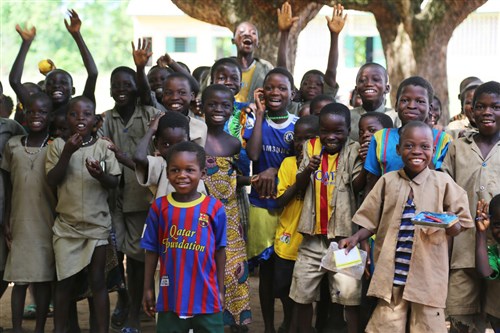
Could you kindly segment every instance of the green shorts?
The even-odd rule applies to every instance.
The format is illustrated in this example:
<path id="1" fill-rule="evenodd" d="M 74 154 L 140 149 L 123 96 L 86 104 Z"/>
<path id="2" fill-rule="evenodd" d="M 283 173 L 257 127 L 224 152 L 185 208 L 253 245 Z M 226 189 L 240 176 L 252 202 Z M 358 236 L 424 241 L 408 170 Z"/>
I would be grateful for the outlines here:
<path id="1" fill-rule="evenodd" d="M 190 318 L 182 319 L 178 317 L 178 315 L 170 311 L 168 312 L 159 312 L 158 316 L 156 333 L 188 333 L 190 329 L 193 329 L 194 333 L 224 333 L 223 317 L 223 313 L 221 312 L 210 314 L 204 314 L 196 315 Z"/>

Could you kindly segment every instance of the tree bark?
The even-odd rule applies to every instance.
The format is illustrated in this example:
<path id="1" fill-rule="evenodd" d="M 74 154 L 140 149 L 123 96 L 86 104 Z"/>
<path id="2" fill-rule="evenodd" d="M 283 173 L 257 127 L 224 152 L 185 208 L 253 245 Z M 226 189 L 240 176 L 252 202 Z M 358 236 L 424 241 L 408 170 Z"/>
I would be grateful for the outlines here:
<path id="1" fill-rule="evenodd" d="M 422 10 L 421 5 L 423 0 L 343 0 L 342 3 L 346 9 L 350 9 L 373 12 L 382 41 L 392 88 L 391 99 L 394 106 L 397 87 L 404 78 L 414 75 L 422 76 L 431 82 L 437 95 L 442 100 L 443 112 L 441 121 L 444 125 L 449 120 L 447 73 L 446 63 L 447 57 L 447 46 L 454 30 L 468 15 L 488 0 L 429 0 Z M 280 7 L 284 1 L 252 0 L 243 1 L 225 0 L 171 0 L 188 15 L 209 23 L 225 26 L 233 30 L 236 24 L 243 21 L 250 21 L 258 27 L 260 35 L 260 47 L 257 55 L 276 64 L 279 35 L 277 27 L 276 9 Z M 334 1 L 328 0 L 309 1 L 305 0 L 290 0 L 294 17 L 299 15 L 300 23 L 290 31 L 288 63 L 290 68 L 294 68 L 298 35 L 311 19 L 315 17 L 323 5 L 333 5 Z"/>

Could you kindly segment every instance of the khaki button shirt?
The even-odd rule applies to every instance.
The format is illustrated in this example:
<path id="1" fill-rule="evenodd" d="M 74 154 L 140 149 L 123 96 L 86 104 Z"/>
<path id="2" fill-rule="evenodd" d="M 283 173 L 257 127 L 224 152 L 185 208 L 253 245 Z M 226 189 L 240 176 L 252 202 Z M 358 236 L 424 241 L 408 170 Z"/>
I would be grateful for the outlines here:
<path id="1" fill-rule="evenodd" d="M 473 228 L 473 222 L 468 209 L 467 193 L 446 174 L 427 168 L 411 180 L 407 176 L 403 170 L 389 172 L 381 177 L 353 217 L 353 222 L 376 234 L 374 254 L 375 264 L 375 269 L 369 289 L 367 294 L 383 299 L 390 304 L 392 293 L 395 265 L 395 257 L 397 238 L 404 206 L 412 189 L 417 213 L 421 211 L 444 212 L 453 212 L 459 216 L 459 222 L 463 228 Z M 445 229 L 432 227 L 415 226 L 414 240 L 407 281 L 404 289 L 403 298 L 408 301 L 439 308 L 444 308 L 447 295 L 449 266 L 448 261 L 448 244 Z"/>

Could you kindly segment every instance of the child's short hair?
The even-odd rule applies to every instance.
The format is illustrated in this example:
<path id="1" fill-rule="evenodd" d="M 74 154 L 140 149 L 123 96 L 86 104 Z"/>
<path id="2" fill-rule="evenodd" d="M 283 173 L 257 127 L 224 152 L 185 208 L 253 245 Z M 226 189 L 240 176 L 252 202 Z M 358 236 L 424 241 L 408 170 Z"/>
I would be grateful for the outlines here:
<path id="1" fill-rule="evenodd" d="M 315 135 L 319 135 L 319 117 L 316 115 L 305 115 L 307 116 L 300 117 L 297 121 L 295 125 L 295 128 L 299 127 L 297 126 L 305 125 L 310 127 Z"/>
<path id="2" fill-rule="evenodd" d="M 184 129 L 189 139 L 189 134 L 190 130 L 189 125 L 189 118 L 185 116 L 179 112 L 168 112 L 159 119 L 157 131 L 156 130 L 157 135 L 163 132 L 167 128 L 179 128 Z"/>
<path id="3" fill-rule="evenodd" d="M 206 162 L 206 154 L 204 148 L 199 145 L 193 142 L 189 141 L 185 141 L 176 144 L 171 147 L 167 152 L 165 159 L 166 159 L 167 165 L 171 164 L 171 160 L 174 155 L 181 152 L 191 152 L 196 154 L 196 157 L 200 167 L 200 169 L 204 169 Z"/>
<path id="4" fill-rule="evenodd" d="M 49 104 L 50 108 L 50 110 L 52 110 L 53 104 L 52 100 L 46 93 L 42 92 L 38 92 L 29 96 L 26 107 L 28 109 L 30 109 L 34 102 L 38 100 L 41 100 L 46 103 Z"/>
<path id="5" fill-rule="evenodd" d="M 22 84 L 24 88 L 25 88 L 31 93 L 43 92 L 43 91 L 42 87 L 38 84 L 36 84 L 32 82 L 26 82 Z M 43 82 L 45 81 L 40 81 Z"/>
<path id="6" fill-rule="evenodd" d="M 442 103 L 440 99 L 437 95 L 434 95 L 433 98 L 433 103 L 435 99 L 438 103 L 439 107 L 439 109 L 442 109 Z M 432 105 L 435 107 L 437 107 L 437 105 Z"/>
<path id="7" fill-rule="evenodd" d="M 95 104 L 92 100 L 87 97 L 83 95 L 72 98 L 68 103 L 68 105 L 67 112 L 68 112 L 72 109 L 75 104 L 79 102 L 84 102 L 90 104 L 92 107 L 93 112 L 95 113 Z"/>
<path id="8" fill-rule="evenodd" d="M 479 96 L 483 94 L 494 94 L 498 96 L 500 96 L 500 83 L 496 81 L 491 81 L 484 83 L 477 87 L 474 93 L 472 102 L 472 106 L 474 107 Z"/>
<path id="9" fill-rule="evenodd" d="M 204 104 L 206 99 L 208 95 L 214 92 L 222 92 L 228 94 L 230 97 L 231 103 L 234 104 L 235 99 L 233 93 L 229 88 L 224 85 L 220 84 L 214 84 L 207 86 L 202 93 L 201 100 L 202 105 Z"/>
<path id="10" fill-rule="evenodd" d="M 291 89 L 293 89 L 294 85 L 294 80 L 292 74 L 286 69 L 282 67 L 276 67 L 267 73 L 264 79 L 264 83 L 266 82 L 269 76 L 275 74 L 279 74 L 284 76 L 287 77 L 290 83 Z"/>
<path id="11" fill-rule="evenodd" d="M 173 79 L 178 78 L 184 79 L 188 81 L 191 91 L 192 92 L 193 92 L 195 96 L 199 93 L 199 85 L 197 81 L 191 76 L 186 75 L 185 73 L 179 72 L 174 72 L 169 75 L 165 81 L 166 82 Z"/>
<path id="12" fill-rule="evenodd" d="M 481 81 L 478 77 L 472 76 L 471 76 L 462 80 L 459 86 L 459 90 L 458 99 L 461 100 L 462 100 L 462 92 L 467 85 L 474 81 Z"/>
<path id="13" fill-rule="evenodd" d="M 491 200 L 489 204 L 489 215 L 491 216 L 498 212 L 499 212 L 500 206 L 500 194 L 496 194 Z"/>
<path id="14" fill-rule="evenodd" d="M 3 95 L 2 102 L 5 106 L 5 111 L 9 113 L 9 116 L 13 111 L 14 105 L 13 101 L 11 97 L 7 95 Z"/>
<path id="15" fill-rule="evenodd" d="M 322 94 L 320 94 L 312 99 L 310 102 L 310 110 L 314 110 L 317 104 L 324 101 L 328 101 L 333 103 L 336 102 L 335 98 L 330 95 Z"/>
<path id="16" fill-rule="evenodd" d="M 155 65 L 151 67 L 148 72 L 147 75 L 148 77 L 153 71 L 158 70 L 164 70 L 169 74 L 173 73 L 173 70 L 171 68 L 167 67 L 160 66 L 156 65 Z"/>
<path id="17" fill-rule="evenodd" d="M 347 126 L 350 127 L 351 119 L 350 114 L 350 110 L 344 105 L 340 103 L 330 103 L 323 107 L 320 112 L 319 117 L 320 119 L 325 116 L 328 115 L 338 115 L 344 118 Z"/>
<path id="18" fill-rule="evenodd" d="M 386 114 L 382 112 L 377 112 L 373 111 L 375 112 L 368 112 L 360 116 L 360 123 L 362 119 L 371 117 L 376 118 L 379 123 L 381 124 L 383 128 L 392 128 L 394 127 L 394 123 L 391 117 Z"/>
<path id="19" fill-rule="evenodd" d="M 206 73 L 211 70 L 209 66 L 200 66 L 196 68 L 195 68 L 192 73 L 192 76 L 199 82 L 206 77 Z"/>
<path id="20" fill-rule="evenodd" d="M 363 69 L 364 69 L 368 67 L 374 67 L 378 68 L 382 70 L 385 76 L 384 77 L 387 84 L 389 81 L 389 79 L 388 74 L 386 68 L 381 65 L 377 63 L 371 62 L 369 62 L 364 64 L 360 67 L 356 76 L 356 83 L 358 80 L 359 76 Z"/>
<path id="21" fill-rule="evenodd" d="M 433 99 L 434 94 L 434 90 L 430 82 L 429 82 L 425 79 L 419 76 L 414 76 L 407 78 L 401 82 L 397 90 L 396 97 L 396 104 L 399 100 L 400 96 L 403 89 L 404 88 L 411 85 L 421 87 L 427 90 L 428 100 L 429 104 L 431 104 Z"/>
<path id="22" fill-rule="evenodd" d="M 224 65 L 234 66 L 238 71 L 240 74 L 240 79 L 242 75 L 242 72 L 241 65 L 237 62 L 235 58 L 228 57 L 226 58 L 222 58 L 217 60 L 212 66 L 210 73 L 210 78 L 212 82 L 214 81 L 214 77 L 213 76 L 218 68 Z"/>
<path id="23" fill-rule="evenodd" d="M 320 77 L 324 84 L 324 78 L 325 74 L 319 70 L 313 69 L 308 71 L 303 75 L 300 85 L 301 84 L 302 86 L 302 84 L 308 75 L 316 75 L 320 76 Z"/>
<path id="24" fill-rule="evenodd" d="M 116 68 L 111 72 L 110 80 L 112 80 L 114 76 L 115 75 L 120 72 L 123 72 L 129 74 L 133 79 L 135 83 L 136 81 L 136 73 L 132 68 L 125 66 L 120 66 Z"/>
<path id="25" fill-rule="evenodd" d="M 45 78 L 45 82 L 53 75 L 57 73 L 61 73 L 65 75 L 67 75 L 70 80 L 70 85 L 73 86 L 73 79 L 70 73 L 62 69 L 54 69 L 47 74 Z"/>
<path id="26" fill-rule="evenodd" d="M 421 128 L 428 129 L 432 136 L 432 128 L 426 123 L 422 121 L 419 121 L 415 120 L 409 122 L 404 126 L 400 129 L 399 145 L 400 143 L 401 145 L 401 141 L 405 134 L 409 131 L 416 128 Z"/>

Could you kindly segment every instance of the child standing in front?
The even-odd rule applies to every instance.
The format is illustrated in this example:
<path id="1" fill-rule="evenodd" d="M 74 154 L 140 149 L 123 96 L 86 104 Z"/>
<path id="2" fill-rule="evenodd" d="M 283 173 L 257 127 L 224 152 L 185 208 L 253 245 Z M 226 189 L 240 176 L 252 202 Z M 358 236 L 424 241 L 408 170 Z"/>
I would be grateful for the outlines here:
<path id="1" fill-rule="evenodd" d="M 326 270 L 320 270 L 321 259 L 325 255 L 331 241 L 351 236 L 355 231 L 350 219 L 355 211 L 354 182 L 362 168 L 362 164 L 358 154 L 359 144 L 349 139 L 350 119 L 350 110 L 345 106 L 338 103 L 327 104 L 321 111 L 319 119 L 320 127 L 319 136 L 308 141 L 304 146 L 303 158 L 297 174 L 296 186 L 300 189 L 305 189 L 304 204 L 298 226 L 298 230 L 304 237 L 298 251 L 298 256 L 295 264 L 290 292 L 290 298 L 296 302 L 295 308 L 298 324 L 293 332 L 310 332 L 313 313 L 312 303 L 316 300 L 322 278 L 326 274 Z M 344 305 L 348 332 L 353 333 L 358 331 L 359 306 L 361 299 L 361 281 L 345 275 L 329 272 L 330 294 L 332 302 Z"/>
<path id="2" fill-rule="evenodd" d="M 282 326 L 288 333 L 292 318 L 292 313 L 294 302 L 289 298 L 290 289 L 295 261 L 297 257 L 298 248 L 302 240 L 302 236 L 297 230 L 303 204 L 303 192 L 296 186 L 296 176 L 298 168 L 302 159 L 303 146 L 306 141 L 319 136 L 319 117 L 312 115 L 302 116 L 296 123 L 294 130 L 294 148 L 295 156 L 286 157 L 280 166 L 278 173 L 277 198 L 277 203 L 279 207 L 283 207 L 276 230 L 274 245 L 275 256 L 274 257 L 274 279 L 273 284 L 275 297 L 280 299 L 283 305 L 284 318 Z"/>
<path id="3" fill-rule="evenodd" d="M 473 222 L 467 207 L 468 203 L 466 192 L 446 174 L 429 169 L 434 150 L 432 131 L 428 125 L 419 120 L 407 124 L 402 128 L 397 149 L 404 163 L 403 169 L 383 174 L 351 220 L 362 228 L 352 236 L 339 242 L 339 247 L 350 250 L 360 242 L 375 234 L 375 268 L 367 295 L 379 298 L 377 306 L 366 328 L 366 332 L 405 332 L 408 323 L 410 332 L 426 333 L 447 332 L 444 312 L 449 269 L 448 236 L 455 236 L 464 228 L 473 228 Z M 410 220 L 420 211 L 428 211 L 440 213 L 451 212 L 459 216 L 459 222 L 448 228 L 425 227 L 414 225 Z"/>
<path id="4" fill-rule="evenodd" d="M 223 204 L 213 197 L 202 194 L 197 191 L 198 183 L 205 173 L 206 156 L 203 148 L 193 142 L 182 142 L 171 147 L 167 154 L 167 177 L 176 190 L 168 195 L 155 200 L 149 213 L 141 242 L 141 246 L 146 250 L 146 263 L 144 283 L 143 309 L 152 318 L 158 311 L 157 333 L 188 332 L 191 328 L 193 331 L 223 333 L 224 276 L 226 236 L 226 216 Z M 160 260 L 160 292 L 157 302 L 154 297 L 153 276 L 158 260 Z"/>
<path id="5" fill-rule="evenodd" d="M 478 132 L 467 131 L 464 137 L 458 139 L 452 143 L 442 165 L 442 170 L 447 173 L 463 188 L 467 191 L 470 211 L 475 212 L 477 202 L 482 199 L 488 201 L 494 196 L 500 193 L 500 183 L 496 180 L 500 179 L 500 83 L 491 81 L 481 85 L 475 90 L 472 100 L 472 112 L 473 120 L 477 127 Z M 461 332 L 465 332 L 475 327 L 479 330 L 484 329 L 484 322 L 482 314 L 482 306 L 485 297 L 498 309 L 500 305 L 498 295 L 482 292 L 484 282 L 475 270 L 476 266 L 474 252 L 475 235 L 473 230 L 468 230 L 454 239 L 452 252 L 449 289 L 447 301 L 447 313 L 451 319 L 452 326 Z"/>
<path id="6" fill-rule="evenodd" d="M 207 159 L 207 173 L 204 181 L 210 194 L 224 203 L 227 219 L 227 239 L 226 254 L 227 258 L 224 279 L 225 300 L 224 319 L 224 324 L 231 327 L 232 332 L 241 332 L 251 321 L 250 303 L 248 277 L 248 266 L 246 254 L 246 244 L 243 233 L 237 201 L 237 182 L 239 178 L 235 162 L 241 149 L 241 144 L 239 140 L 224 131 L 225 125 L 233 111 L 234 96 L 231 90 L 225 86 L 216 84 L 208 86 L 202 93 L 202 106 L 208 129 L 206 149 Z"/>
<path id="7" fill-rule="evenodd" d="M 57 187 L 58 200 L 56 208 L 57 215 L 53 229 L 53 240 L 57 277 L 55 296 L 55 333 L 65 332 L 71 298 L 76 274 L 87 267 L 89 271 L 89 283 L 92 291 L 94 308 L 96 309 L 96 333 L 108 332 L 109 320 L 109 300 L 105 277 L 106 246 L 111 228 L 111 218 L 107 201 L 109 189 L 117 187 L 120 168 L 114 154 L 108 148 L 109 142 L 92 136 L 92 131 L 95 124 L 95 104 L 83 95 L 69 101 L 67 119 L 72 135 L 66 142 L 60 138 L 55 139 L 48 149 L 45 167 L 49 184 Z"/>
<path id="8" fill-rule="evenodd" d="M 9 199 L 6 206 L 5 223 L 10 250 L 8 254 L 4 279 L 15 283 L 12 291 L 11 300 L 13 332 L 22 332 L 22 319 L 26 293 L 29 283 L 33 284 L 36 308 L 36 333 L 43 332 L 51 298 L 51 282 L 55 280 L 54 252 L 52 246 L 52 227 L 54 222 L 56 201 L 55 192 L 47 183 L 45 173 L 45 156 L 47 151 L 49 115 L 52 110 L 52 103 L 49 97 L 43 93 L 37 93 L 30 96 L 26 104 L 26 121 L 30 132 L 28 136 L 23 135 L 12 137 L 8 142 L 4 150 L 1 167 L 6 174 L 6 190 L 10 192 Z M 26 209 L 27 205 L 31 205 L 30 209 Z"/>
<path id="9" fill-rule="evenodd" d="M 283 159 L 293 154 L 293 135 L 294 125 L 298 118 L 287 112 L 287 108 L 294 95 L 292 91 L 293 83 L 293 76 L 286 70 L 282 68 L 275 68 L 266 75 L 263 88 L 255 90 L 256 113 L 255 124 L 247 123 L 243 137 L 246 141 L 246 149 L 253 166 L 252 189 L 250 194 L 249 227 L 248 232 L 247 253 L 249 260 L 259 265 L 259 296 L 262 310 L 266 333 L 274 332 L 274 299 L 272 281 L 273 283 L 273 250 L 274 238 L 280 212 L 275 200 L 277 171 Z"/>

